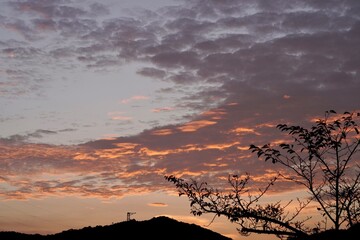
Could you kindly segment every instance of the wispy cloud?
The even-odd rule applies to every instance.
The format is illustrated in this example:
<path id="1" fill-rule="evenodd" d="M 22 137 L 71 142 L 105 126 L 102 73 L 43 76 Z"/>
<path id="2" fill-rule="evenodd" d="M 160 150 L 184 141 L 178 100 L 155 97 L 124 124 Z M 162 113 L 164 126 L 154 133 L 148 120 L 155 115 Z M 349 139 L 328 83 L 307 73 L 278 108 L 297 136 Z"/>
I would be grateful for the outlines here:
<path id="1" fill-rule="evenodd" d="M 124 115 L 127 113 L 123 112 L 109 112 L 108 115 L 112 120 L 126 121 L 130 121 L 134 118 Z"/>
<path id="2" fill-rule="evenodd" d="M 6 138 L 2 138 L 2 141 L 6 141 L 6 142 L 14 144 L 19 143 L 26 142 L 30 141 L 34 139 L 38 139 L 42 138 L 47 135 L 55 135 L 61 133 L 68 132 L 72 132 L 77 130 L 75 129 L 63 129 L 55 131 L 53 130 L 37 129 L 39 130 L 37 130 L 33 132 L 29 132 L 24 134 L 20 134 L 12 135 Z"/>
<path id="3" fill-rule="evenodd" d="M 131 102 L 137 101 L 148 100 L 149 98 L 150 97 L 140 95 L 136 95 L 126 99 L 123 99 L 119 102 L 122 104 L 127 104 Z"/>
<path id="4" fill-rule="evenodd" d="M 193 121 L 185 124 L 185 125 L 178 127 L 179 130 L 183 132 L 194 132 L 198 130 L 199 129 L 212 125 L 216 124 L 218 122 L 206 120 L 199 120 L 197 121 Z"/>
<path id="5" fill-rule="evenodd" d="M 169 206 L 165 203 L 155 202 L 153 203 L 149 203 L 148 205 L 152 207 L 165 207 Z"/>
<path id="6" fill-rule="evenodd" d="M 162 107 L 160 108 L 156 108 L 152 109 L 152 112 L 158 113 L 161 112 L 166 112 L 173 111 L 176 109 L 172 107 Z"/>

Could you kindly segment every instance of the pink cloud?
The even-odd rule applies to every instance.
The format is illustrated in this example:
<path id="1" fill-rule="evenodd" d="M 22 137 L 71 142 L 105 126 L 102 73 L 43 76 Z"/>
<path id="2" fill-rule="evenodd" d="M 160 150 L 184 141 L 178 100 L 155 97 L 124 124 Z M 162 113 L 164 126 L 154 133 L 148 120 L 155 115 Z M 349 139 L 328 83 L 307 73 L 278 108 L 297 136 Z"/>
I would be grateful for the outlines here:
<path id="1" fill-rule="evenodd" d="M 287 94 L 283 95 L 283 99 L 290 99 L 292 97 L 289 95 L 285 95 Z"/>
<path id="2" fill-rule="evenodd" d="M 148 100 L 149 98 L 150 97 L 140 95 L 136 95 L 134 96 L 133 96 L 129 98 L 121 100 L 120 103 L 125 104 L 127 104 L 131 102 L 136 101 Z"/>
<path id="3" fill-rule="evenodd" d="M 122 112 L 109 112 L 108 115 L 112 120 L 126 121 L 130 121 L 134 118 L 127 116 L 123 115 L 126 113 Z"/>

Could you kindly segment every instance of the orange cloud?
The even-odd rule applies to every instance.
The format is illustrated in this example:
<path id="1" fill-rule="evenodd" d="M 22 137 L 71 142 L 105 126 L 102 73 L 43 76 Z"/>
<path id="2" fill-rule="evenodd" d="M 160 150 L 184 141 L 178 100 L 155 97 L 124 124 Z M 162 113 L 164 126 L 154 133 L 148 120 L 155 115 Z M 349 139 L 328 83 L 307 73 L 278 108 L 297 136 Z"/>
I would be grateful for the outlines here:
<path id="1" fill-rule="evenodd" d="M 187 123 L 182 126 L 178 127 L 179 130 L 183 132 L 194 132 L 201 128 L 202 128 L 216 124 L 218 122 L 206 120 L 197 120 L 199 121 L 194 121 Z"/>
<path id="2" fill-rule="evenodd" d="M 44 159 L 49 158 L 60 159 L 58 158 L 67 159 L 72 158 L 76 153 L 73 148 L 68 147 L 64 146 L 55 146 L 43 144 L 21 144 L 20 146 L 15 144 L 13 145 L 0 144 L 0 160 L 8 161 L 15 160 L 21 160 L 29 158 L 36 159 Z"/>
<path id="3" fill-rule="evenodd" d="M 161 129 L 159 130 L 155 130 L 151 132 L 152 135 L 163 136 L 169 135 L 173 134 L 173 130 L 169 129 Z"/>
<path id="4" fill-rule="evenodd" d="M 234 142 L 230 143 L 226 143 L 218 144 L 213 144 L 207 145 L 206 144 L 205 149 L 214 149 L 223 150 L 230 147 L 240 144 L 239 142 Z"/>
<path id="5" fill-rule="evenodd" d="M 130 172 L 121 172 L 117 174 L 117 177 L 120 179 L 126 179 L 131 181 L 134 179 L 135 179 L 140 176 L 152 176 L 157 175 L 161 176 L 161 180 L 163 175 L 164 176 L 166 172 L 166 169 L 162 169 L 160 168 L 158 169 L 143 169 Z"/>
<path id="6" fill-rule="evenodd" d="M 123 150 L 132 150 L 136 147 L 140 145 L 139 144 L 126 142 L 121 142 L 123 143 L 116 143 L 112 145 L 119 147 L 117 148 L 119 148 Z"/>
<path id="7" fill-rule="evenodd" d="M 211 110 L 204 112 L 201 114 L 202 116 L 211 117 L 212 120 L 221 120 L 223 117 L 222 116 L 227 114 L 224 110 L 220 109 L 213 109 L 215 110 Z"/>
<path id="8" fill-rule="evenodd" d="M 274 170 L 269 169 L 267 170 L 261 175 L 256 176 L 252 176 L 252 180 L 256 181 L 257 182 L 268 182 L 270 178 L 271 179 L 278 176 L 278 172 Z"/>
<path id="9" fill-rule="evenodd" d="M 152 150 L 146 147 L 142 147 L 144 148 L 141 148 L 140 152 L 144 155 L 149 156 L 160 156 L 167 155 L 173 153 L 179 152 L 180 151 L 176 149 L 172 150 Z"/>
<path id="10" fill-rule="evenodd" d="M 249 150 L 249 146 L 237 146 L 237 149 L 241 151 L 248 151 Z"/>
<path id="11" fill-rule="evenodd" d="M 246 134 L 251 134 L 260 135 L 259 133 L 254 130 L 256 129 L 241 127 L 239 127 L 235 129 L 230 132 L 233 132 L 237 134 L 237 135 Z"/>
<path id="12" fill-rule="evenodd" d="M 231 143 L 227 143 L 209 144 L 202 144 L 204 145 L 196 144 L 189 144 L 182 147 L 177 151 L 179 152 L 183 152 L 198 151 L 209 150 L 213 149 L 220 150 L 224 150 L 227 148 L 229 148 L 235 146 L 239 144 L 239 142 L 233 142 Z"/>
<path id="13" fill-rule="evenodd" d="M 134 154 L 138 153 L 137 152 L 135 149 L 138 145 L 139 144 L 129 143 L 117 143 L 113 145 L 117 147 L 116 148 L 102 149 L 96 150 L 95 153 L 99 158 L 111 159 L 120 158 L 118 157 Z"/>
<path id="14" fill-rule="evenodd" d="M 209 167 L 226 167 L 229 165 L 225 163 L 220 164 L 214 163 L 205 163 L 202 165 Z"/>
<path id="15" fill-rule="evenodd" d="M 164 112 L 171 111 L 175 110 L 175 108 L 169 107 L 165 107 L 161 108 L 156 108 L 151 111 L 155 113 Z"/>
<path id="16" fill-rule="evenodd" d="M 80 152 L 76 154 L 73 159 L 76 160 L 91 160 L 93 161 L 98 159 L 97 157 L 93 156 L 92 155 L 87 153 L 82 153 Z"/>
<path id="17" fill-rule="evenodd" d="M 185 169 L 181 171 L 176 171 L 165 173 L 168 175 L 172 175 L 182 178 L 180 177 L 186 176 L 190 176 L 194 177 L 204 175 L 208 173 L 207 171 L 197 171 L 199 172 L 191 171 L 187 170 L 189 169 Z"/>
<path id="18" fill-rule="evenodd" d="M 264 127 L 269 128 L 274 128 L 278 125 L 277 124 L 268 122 L 269 123 L 265 123 L 257 125 L 256 128 L 260 128 Z"/>
<path id="19" fill-rule="evenodd" d="M 156 202 L 152 203 L 149 203 L 148 206 L 155 207 L 167 207 L 168 205 L 164 203 Z"/>
<path id="20" fill-rule="evenodd" d="M 193 151 L 216 150 L 224 150 L 231 147 L 235 146 L 239 144 L 239 142 L 231 142 L 233 143 L 228 143 L 210 144 L 206 144 L 202 145 L 198 144 L 188 144 L 174 149 L 154 150 L 147 147 L 142 147 L 140 150 L 141 153 L 146 156 L 163 156 L 171 154 L 184 153 L 184 152 L 188 153 Z"/>

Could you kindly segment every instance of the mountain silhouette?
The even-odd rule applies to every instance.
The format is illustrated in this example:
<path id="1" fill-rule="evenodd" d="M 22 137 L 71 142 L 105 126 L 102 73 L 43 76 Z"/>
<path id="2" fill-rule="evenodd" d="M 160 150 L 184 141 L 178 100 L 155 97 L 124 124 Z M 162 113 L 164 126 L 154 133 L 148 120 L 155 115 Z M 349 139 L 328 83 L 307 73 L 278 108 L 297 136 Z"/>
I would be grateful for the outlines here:
<path id="1" fill-rule="evenodd" d="M 142 240 L 146 239 L 169 240 L 184 240 L 188 239 L 205 240 L 231 240 L 231 239 L 220 234 L 193 224 L 184 223 L 167 217 L 161 216 L 149 220 L 141 221 L 132 220 L 105 226 L 87 227 L 77 230 L 71 229 L 55 234 L 48 235 L 30 234 L 26 234 L 14 232 L 0 232 L 0 239 L 9 240 L 76 240 L 97 239 L 106 240 L 137 239 Z"/>

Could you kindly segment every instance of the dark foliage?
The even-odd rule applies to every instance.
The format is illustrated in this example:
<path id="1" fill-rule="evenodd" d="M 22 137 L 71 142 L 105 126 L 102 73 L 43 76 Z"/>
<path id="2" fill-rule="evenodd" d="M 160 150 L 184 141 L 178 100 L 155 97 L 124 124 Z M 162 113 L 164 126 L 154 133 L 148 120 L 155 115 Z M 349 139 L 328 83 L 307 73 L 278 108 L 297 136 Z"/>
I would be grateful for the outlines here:
<path id="1" fill-rule="evenodd" d="M 239 232 L 246 235 L 252 233 L 277 235 L 279 238 L 308 239 L 310 234 L 322 232 L 328 233 L 327 229 L 334 229 L 334 234 L 338 234 L 341 229 L 352 227 L 360 222 L 360 168 L 359 164 L 360 132 L 355 120 L 360 114 L 346 112 L 339 116 L 334 110 L 326 111 L 324 119 L 319 119 L 310 129 L 299 126 L 293 126 L 285 124 L 280 124 L 276 127 L 289 136 L 291 140 L 274 146 L 267 144 L 260 146 L 251 145 L 250 150 L 260 158 L 273 163 L 282 165 L 289 175 L 279 174 L 279 176 L 298 184 L 308 192 L 308 196 L 303 199 L 297 199 L 299 205 L 292 213 L 285 209 L 292 202 L 286 203 L 278 202 L 267 204 L 259 204 L 259 201 L 272 185 L 276 183 L 277 178 L 272 179 L 264 189 L 259 189 L 257 194 L 251 194 L 249 183 L 251 177 L 247 174 L 244 176 L 230 175 L 228 180 L 231 190 L 223 192 L 210 186 L 205 182 L 200 183 L 194 180 L 186 181 L 175 176 L 165 176 L 166 180 L 174 184 L 180 196 L 185 194 L 189 199 L 192 214 L 197 215 L 208 213 L 225 216 L 231 221 L 240 225 Z M 311 201 L 318 204 L 317 210 L 322 214 L 323 218 L 315 227 L 311 228 L 304 223 L 312 217 L 298 219 L 300 213 Z"/>
<path id="2" fill-rule="evenodd" d="M 286 211 L 287 204 L 283 205 L 279 202 L 267 204 L 258 204 L 259 200 L 275 182 L 276 178 L 272 179 L 265 189 L 259 189 L 259 193 L 253 194 L 249 193 L 248 184 L 250 179 L 250 175 L 241 176 L 233 175 L 229 177 L 228 181 L 232 189 L 230 192 L 223 192 L 210 186 L 206 183 L 199 183 L 195 181 L 187 182 L 183 179 L 172 176 L 166 176 L 165 178 L 176 186 L 180 196 L 185 194 L 189 199 L 192 214 L 199 216 L 205 213 L 214 213 L 215 217 L 221 215 L 226 217 L 232 222 L 239 224 L 239 232 L 243 235 L 249 235 L 250 233 L 269 234 L 280 236 L 307 236 L 306 232 L 303 228 L 303 221 L 295 220 L 302 209 L 307 205 L 308 201 L 304 203 L 299 202 L 299 208 L 292 214 Z"/>
<path id="3" fill-rule="evenodd" d="M 290 170 L 293 176 L 286 178 L 304 187 L 308 190 L 310 196 L 318 205 L 318 210 L 332 223 L 332 227 L 339 230 L 344 224 L 347 228 L 360 221 L 360 172 L 359 159 L 360 134 L 358 129 L 358 125 L 355 120 L 359 115 L 354 113 L 344 112 L 340 118 L 334 110 L 325 112 L 325 119 L 320 119 L 309 129 L 298 126 L 289 126 L 286 124 L 280 124 L 276 127 L 292 137 L 292 143 L 284 143 L 274 147 L 269 144 L 260 147 L 251 145 L 250 149 L 257 154 L 258 157 L 264 157 L 265 161 L 270 161 L 275 164 L 283 165 L 286 169 Z"/>
<path id="4" fill-rule="evenodd" d="M 305 237 L 290 238 L 287 240 L 358 240 L 360 235 L 360 224 L 356 224 L 346 230 L 338 230 L 332 229 L 322 232 L 313 234 L 309 236 Z"/>

